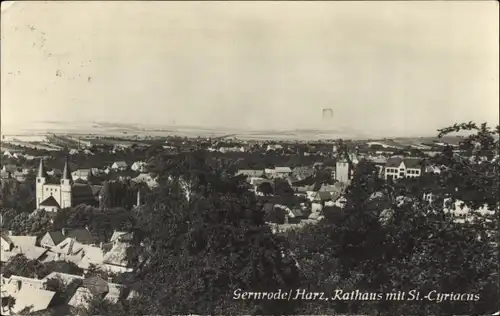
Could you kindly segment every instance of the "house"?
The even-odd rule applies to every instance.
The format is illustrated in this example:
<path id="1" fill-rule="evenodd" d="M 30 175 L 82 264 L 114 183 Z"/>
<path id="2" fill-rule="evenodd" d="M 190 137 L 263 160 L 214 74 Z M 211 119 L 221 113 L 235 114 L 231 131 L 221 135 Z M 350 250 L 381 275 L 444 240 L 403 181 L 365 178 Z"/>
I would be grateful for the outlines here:
<path id="1" fill-rule="evenodd" d="M 1 250 L 0 256 L 1 262 L 7 262 L 11 258 L 19 254 L 23 254 L 27 259 L 32 260 L 37 260 L 43 257 L 47 251 L 45 248 L 36 246 L 37 236 L 14 236 L 10 234 L 8 235 L 3 232 L 0 234 Z"/>
<path id="2" fill-rule="evenodd" d="M 69 285 L 72 281 L 77 280 L 83 280 L 84 278 L 83 276 L 58 272 L 52 272 L 46 276 L 41 280 L 43 281 L 47 281 L 52 279 L 56 279 L 61 281 L 64 285 Z"/>
<path id="3" fill-rule="evenodd" d="M 158 184 L 157 180 L 154 177 L 147 173 L 142 173 L 131 179 L 132 182 L 139 183 L 144 183 L 151 189 L 157 186 Z"/>
<path id="4" fill-rule="evenodd" d="M 314 192 L 308 192 L 308 197 L 311 202 L 316 203 L 323 203 L 327 201 L 332 200 L 332 193 L 327 191 L 318 191 Z"/>
<path id="5" fill-rule="evenodd" d="M 221 147 L 219 148 L 219 152 L 223 153 L 234 152 L 243 152 L 245 151 L 244 147 L 240 147 L 234 146 L 236 147 Z"/>
<path id="6" fill-rule="evenodd" d="M 80 286 L 71 298 L 68 303 L 68 305 L 76 307 L 87 307 L 90 300 L 94 297 L 100 297 L 112 303 L 116 303 L 121 295 L 124 289 L 125 289 L 123 285 L 112 282 L 110 278 L 107 281 L 97 276 L 84 279 L 81 286 Z"/>
<path id="7" fill-rule="evenodd" d="M 127 258 L 127 253 L 128 243 L 121 241 L 115 240 L 112 247 L 109 251 L 105 253 L 102 263 L 100 266 L 101 270 L 108 271 L 114 273 L 118 273 L 131 272 L 132 270 L 128 263 Z"/>
<path id="8" fill-rule="evenodd" d="M 113 234 L 110 239 L 110 242 L 114 243 L 121 242 L 128 242 L 132 241 L 133 235 L 131 232 L 116 231 L 116 229 L 113 233 Z"/>
<path id="9" fill-rule="evenodd" d="M 235 176 L 242 175 L 249 177 L 249 178 L 254 177 L 260 177 L 264 176 L 264 170 L 254 169 L 239 169 Z"/>
<path id="10" fill-rule="evenodd" d="M 72 238 L 67 238 L 55 246 L 50 248 L 50 259 L 47 261 L 52 260 L 57 261 L 61 260 L 73 262 L 75 264 L 79 267 L 85 270 L 92 264 L 99 267 L 103 263 L 105 250 L 110 245 L 105 245 L 102 243 L 98 246 L 86 245 L 79 242 Z"/>
<path id="11" fill-rule="evenodd" d="M 443 202 L 443 211 L 453 216 L 455 222 L 459 223 L 472 222 L 476 219 L 481 217 L 486 219 L 486 221 L 492 220 L 488 217 L 495 215 L 495 211 L 488 208 L 486 204 L 478 209 L 472 209 L 465 205 L 464 201 L 456 200 L 453 204 L 450 198 L 446 198 Z"/>
<path id="12" fill-rule="evenodd" d="M 422 162 L 420 159 L 412 158 L 392 157 L 387 160 L 384 170 L 385 175 L 385 179 L 398 179 L 408 177 L 418 177 L 422 174 L 423 170 Z"/>
<path id="13" fill-rule="evenodd" d="M 275 178 L 285 178 L 289 177 L 292 173 L 292 172 L 291 168 L 287 167 L 276 167 L 273 169 L 265 169 L 264 172 L 268 177 Z"/>
<path id="14" fill-rule="evenodd" d="M 313 176 L 315 172 L 315 170 L 313 167 L 307 166 L 298 166 L 300 167 L 295 167 L 292 171 L 292 172 L 291 176 L 294 181 L 299 181 Z"/>
<path id="15" fill-rule="evenodd" d="M 50 176 L 56 177 L 60 177 L 62 175 L 62 171 L 61 169 L 53 168 L 52 170 L 48 171 L 46 171 L 46 174 Z"/>
<path id="16" fill-rule="evenodd" d="M 284 149 L 283 148 L 283 146 L 279 144 L 270 144 L 268 145 L 266 150 L 269 151 L 273 150 L 275 151 Z"/>
<path id="17" fill-rule="evenodd" d="M 141 161 L 137 161 L 133 163 L 131 167 L 131 170 L 142 173 L 147 171 L 147 166 L 146 162 Z"/>
<path id="18" fill-rule="evenodd" d="M 3 302 L 3 298 L 12 297 L 15 301 L 12 307 L 2 305 L 1 315 L 13 315 L 17 314 L 24 309 L 29 308 L 30 313 L 45 310 L 50 307 L 56 292 L 47 290 L 46 287 L 46 280 L 41 280 L 11 275 L 9 279 L 2 275 L 0 277 L 1 281 L 0 292 L 0 296 Z"/>
<path id="19" fill-rule="evenodd" d="M 91 245 L 95 243 L 95 239 L 87 228 L 68 229 L 64 228 L 60 231 L 48 232 L 41 238 L 40 242 L 40 246 L 49 248 L 53 247 L 59 244 L 67 238 L 71 238 L 82 244 L 87 245 Z"/>
<path id="20" fill-rule="evenodd" d="M 7 165 L 3 165 L 1 170 L 0 171 L 1 178 L 5 179 L 12 178 L 14 177 L 14 173 L 18 171 L 18 169 L 16 165 L 8 164 Z"/>
<path id="21" fill-rule="evenodd" d="M 115 161 L 111 167 L 111 169 L 117 171 L 117 170 L 124 171 L 129 167 L 125 161 L 117 161 L 116 163 Z"/>
<path id="22" fill-rule="evenodd" d="M 90 177 L 91 177 L 92 173 L 90 169 L 80 169 L 76 170 L 71 173 L 73 180 L 78 180 L 89 181 Z"/>

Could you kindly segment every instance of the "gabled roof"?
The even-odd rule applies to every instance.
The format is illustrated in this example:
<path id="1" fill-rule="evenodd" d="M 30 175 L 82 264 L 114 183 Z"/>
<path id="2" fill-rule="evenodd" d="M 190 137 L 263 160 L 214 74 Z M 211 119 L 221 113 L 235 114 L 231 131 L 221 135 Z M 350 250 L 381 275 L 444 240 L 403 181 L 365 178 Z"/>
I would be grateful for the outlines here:
<path id="1" fill-rule="evenodd" d="M 93 295 L 101 295 L 110 291 L 109 290 L 108 282 L 101 278 L 96 276 L 97 277 L 91 277 L 83 280 L 83 286 L 89 290 Z"/>
<path id="2" fill-rule="evenodd" d="M 28 286 L 26 287 L 22 287 L 20 291 L 14 294 L 13 295 L 16 301 L 12 311 L 16 314 L 27 307 L 31 307 L 32 312 L 44 310 L 48 308 L 56 292 L 40 289 L 36 289 Z"/>
<path id="3" fill-rule="evenodd" d="M 386 163 L 386 167 L 392 168 L 396 168 L 400 166 L 403 161 L 403 159 L 399 157 L 392 157 L 388 159 Z"/>
<path id="4" fill-rule="evenodd" d="M 68 237 L 74 239 L 80 243 L 85 245 L 86 244 L 92 244 L 95 242 L 94 238 L 90 232 L 90 231 L 84 228 L 78 228 L 74 229 L 68 229 L 65 237 Z"/>
<path id="5" fill-rule="evenodd" d="M 313 200 L 316 201 L 326 201 L 332 199 L 332 196 L 330 192 L 321 191 L 317 191 L 313 196 Z"/>
<path id="6" fill-rule="evenodd" d="M 42 202 L 41 201 L 40 206 L 55 207 L 61 208 L 60 207 L 60 206 L 58 202 L 57 202 L 53 196 L 50 196 Z"/>
<path id="7" fill-rule="evenodd" d="M 124 161 L 117 161 L 113 164 L 115 164 L 119 167 L 126 167 L 128 166 L 126 162 Z"/>
<path id="8" fill-rule="evenodd" d="M 132 239 L 133 235 L 131 232 L 115 231 L 114 232 L 110 239 L 110 242 L 117 241 L 128 241 Z"/>
<path id="9" fill-rule="evenodd" d="M 62 281 L 66 284 L 68 284 L 72 281 L 76 279 L 83 279 L 83 277 L 78 275 L 69 274 L 60 272 L 54 272 L 56 271 L 52 272 L 43 278 L 43 280 L 55 279 L 59 279 Z"/>
<path id="10" fill-rule="evenodd" d="M 66 238 L 62 233 L 61 231 L 55 231 L 53 232 L 47 232 L 47 233 L 52 240 L 54 244 L 54 245 L 58 245 L 60 243 Z"/>
<path id="11" fill-rule="evenodd" d="M 407 158 L 403 160 L 406 167 L 407 168 L 411 168 L 418 169 L 422 167 L 422 160 L 418 159 L 415 159 Z"/>

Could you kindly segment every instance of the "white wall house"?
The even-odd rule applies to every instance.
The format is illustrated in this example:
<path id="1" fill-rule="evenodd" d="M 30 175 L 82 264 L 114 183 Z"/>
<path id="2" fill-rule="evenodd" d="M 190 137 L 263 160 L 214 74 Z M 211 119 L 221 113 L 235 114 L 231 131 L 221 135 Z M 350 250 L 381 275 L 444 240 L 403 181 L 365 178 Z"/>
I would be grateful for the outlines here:
<path id="1" fill-rule="evenodd" d="M 350 179 L 349 165 L 347 161 L 345 160 L 338 160 L 336 164 L 335 175 L 335 179 L 340 182 L 345 183 L 347 183 Z"/>
<path id="2" fill-rule="evenodd" d="M 410 177 L 419 177 L 423 172 L 423 168 L 419 159 L 409 158 L 396 157 L 392 157 L 387 160 L 384 170 L 385 179 L 398 179 Z"/>

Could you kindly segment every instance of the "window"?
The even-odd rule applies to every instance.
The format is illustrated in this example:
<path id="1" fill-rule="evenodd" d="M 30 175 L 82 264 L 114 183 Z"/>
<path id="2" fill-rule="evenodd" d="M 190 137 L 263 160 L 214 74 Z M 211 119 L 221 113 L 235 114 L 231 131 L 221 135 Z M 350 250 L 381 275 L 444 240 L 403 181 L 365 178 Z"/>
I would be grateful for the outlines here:
<path id="1" fill-rule="evenodd" d="M 41 181 L 41 179 L 37 179 L 37 182 L 40 183 Z"/>

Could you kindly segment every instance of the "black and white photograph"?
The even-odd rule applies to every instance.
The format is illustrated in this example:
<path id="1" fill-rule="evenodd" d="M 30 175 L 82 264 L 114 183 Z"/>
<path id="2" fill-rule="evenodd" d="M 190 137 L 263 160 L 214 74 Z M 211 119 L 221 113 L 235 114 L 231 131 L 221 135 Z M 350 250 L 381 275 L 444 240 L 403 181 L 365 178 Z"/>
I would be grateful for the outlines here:
<path id="1" fill-rule="evenodd" d="M 5 1 L 1 2 L 0 203 L 0 315 L 68 316 L 219 315 L 452 316 L 500 316 L 500 224 L 499 1 Z"/>

